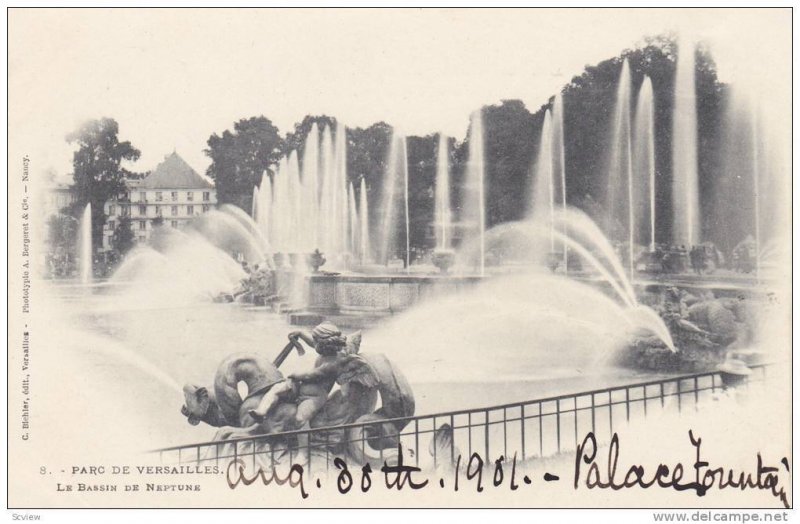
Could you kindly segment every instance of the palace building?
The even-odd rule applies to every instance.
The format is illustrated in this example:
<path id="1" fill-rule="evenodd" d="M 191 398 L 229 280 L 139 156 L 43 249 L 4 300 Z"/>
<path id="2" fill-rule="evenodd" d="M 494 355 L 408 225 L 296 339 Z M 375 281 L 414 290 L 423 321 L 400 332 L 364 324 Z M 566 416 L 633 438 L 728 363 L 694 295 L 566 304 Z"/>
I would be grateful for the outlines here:
<path id="1" fill-rule="evenodd" d="M 169 155 L 149 174 L 141 179 L 130 179 L 126 181 L 127 191 L 114 200 L 105 203 L 106 224 L 103 229 L 103 250 L 111 249 L 113 235 L 122 217 L 130 217 L 133 234 L 139 243 L 147 242 L 154 228 L 154 221 L 163 220 L 163 225 L 175 228 L 181 228 L 193 218 L 210 210 L 216 205 L 217 199 L 214 185 L 191 168 L 176 152 Z"/>

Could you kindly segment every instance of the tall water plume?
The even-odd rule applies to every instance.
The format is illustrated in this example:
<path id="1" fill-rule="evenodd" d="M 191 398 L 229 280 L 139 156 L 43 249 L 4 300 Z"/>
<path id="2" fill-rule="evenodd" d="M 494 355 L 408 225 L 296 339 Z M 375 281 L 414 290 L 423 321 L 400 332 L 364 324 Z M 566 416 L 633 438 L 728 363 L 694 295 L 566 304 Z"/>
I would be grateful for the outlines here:
<path id="1" fill-rule="evenodd" d="M 92 281 L 92 270 L 93 266 L 92 253 L 92 212 L 91 203 L 88 203 L 84 209 L 79 224 L 79 233 L 78 237 L 79 245 L 79 266 L 81 283 L 87 284 Z"/>
<path id="2" fill-rule="evenodd" d="M 319 245 L 318 235 L 319 231 L 317 226 L 319 214 L 319 173 L 320 169 L 319 160 L 319 151 L 320 145 L 318 124 L 313 123 L 304 145 L 302 167 L 302 183 L 304 188 L 303 211 L 307 217 L 304 242 L 304 249 L 311 251 Z"/>
<path id="3" fill-rule="evenodd" d="M 270 228 L 272 208 L 272 182 L 266 170 L 262 176 L 261 182 L 258 188 L 258 202 L 256 206 L 256 215 L 254 219 L 259 229 L 266 240 L 271 244 L 274 240 L 270 235 Z"/>
<path id="4" fill-rule="evenodd" d="M 549 236 L 550 252 L 554 251 L 555 247 L 554 224 L 554 206 L 555 192 L 553 171 L 552 124 L 552 115 L 549 108 L 545 113 L 542 125 L 537 159 L 534 168 L 531 208 L 528 214 L 530 218 L 541 224 L 546 224 L 550 231 Z"/>
<path id="5" fill-rule="evenodd" d="M 634 210 L 634 185 L 632 163 L 631 138 L 631 117 L 630 113 L 631 99 L 631 79 L 628 61 L 624 59 L 621 69 L 613 119 L 611 153 L 608 175 L 608 182 L 606 200 L 608 215 L 607 233 L 613 234 L 615 224 L 624 224 L 623 228 L 627 234 L 628 250 L 628 274 L 633 275 L 634 247 L 635 243 L 634 232 L 636 228 Z M 623 201 L 627 205 L 619 205 Z"/>
<path id="6" fill-rule="evenodd" d="M 322 181 L 320 193 L 320 219 L 317 225 L 320 246 L 323 251 L 330 253 L 334 246 L 333 238 L 335 231 L 334 225 L 331 219 L 334 215 L 335 181 L 335 170 L 333 138 L 330 127 L 326 126 L 322 130 L 321 153 L 321 165 Z"/>
<path id="7" fill-rule="evenodd" d="M 253 192 L 251 208 L 251 215 L 254 221 L 258 221 L 258 208 L 259 192 L 259 188 L 257 185 L 253 187 Z"/>
<path id="8" fill-rule="evenodd" d="M 449 150 L 448 137 L 440 132 L 437 156 L 437 165 L 435 187 L 435 225 L 436 245 L 438 249 L 446 250 L 450 248 L 450 230 L 452 222 L 449 170 Z"/>
<path id="9" fill-rule="evenodd" d="M 315 123 L 311 128 L 302 151 L 302 167 L 297 150 L 293 150 L 279 161 L 271 183 L 265 172 L 260 186 L 254 193 L 257 202 L 254 206 L 254 217 L 263 236 L 269 240 L 272 250 L 282 253 L 307 253 L 318 247 L 328 255 L 328 267 L 340 268 L 346 259 L 345 254 L 354 250 L 347 177 L 346 127 L 338 125 L 335 141 L 330 127 L 325 127 L 320 134 Z"/>
<path id="10" fill-rule="evenodd" d="M 700 231 L 697 142 L 697 120 L 695 74 L 695 50 L 693 42 L 683 37 L 679 43 L 676 69 L 675 96 L 672 133 L 673 161 L 672 193 L 673 221 L 672 235 L 674 244 L 689 246 L 700 243 Z"/>
<path id="11" fill-rule="evenodd" d="M 335 252 L 340 253 L 349 252 L 348 239 L 349 223 L 347 190 L 348 191 L 347 168 L 346 128 L 341 122 L 337 122 L 335 142 L 335 163 L 336 167 L 335 190 L 335 203 L 336 239 Z"/>
<path id="12" fill-rule="evenodd" d="M 655 145 L 654 122 L 654 104 L 652 83 L 649 77 L 645 76 L 639 91 L 635 118 L 634 135 L 634 162 L 636 179 L 641 182 L 646 181 L 647 196 L 644 195 L 645 184 L 640 183 L 637 187 L 641 188 L 636 195 L 637 201 L 641 203 L 635 208 L 642 213 L 646 212 L 649 216 L 648 243 L 651 251 L 655 249 L 655 228 L 656 220 L 655 189 Z"/>
<path id="13" fill-rule="evenodd" d="M 359 218 L 355 198 L 355 191 L 352 183 L 350 183 L 347 188 L 348 200 L 348 212 L 349 228 L 347 252 L 352 253 L 356 253 L 358 244 L 358 236 L 360 229 L 358 222 Z"/>
<path id="14" fill-rule="evenodd" d="M 370 257 L 370 238 L 368 198 L 365 178 L 363 176 L 360 183 L 359 206 L 359 218 L 360 234 L 359 239 L 360 247 L 359 251 L 360 259 L 362 264 L 368 261 Z"/>
<path id="15" fill-rule="evenodd" d="M 563 97 L 559 91 L 554 98 L 552 118 L 552 129 L 553 137 L 551 142 L 553 159 L 553 175 L 554 185 L 557 181 L 559 188 L 559 197 L 561 209 L 565 209 L 567 205 L 566 171 L 565 154 L 564 125 L 564 112 Z M 567 270 L 568 247 L 564 244 L 562 250 L 562 257 L 564 270 Z M 562 232 L 566 234 L 566 229 Z"/>
<path id="16" fill-rule="evenodd" d="M 305 215 L 303 207 L 303 189 L 300 182 L 300 178 L 299 165 L 296 151 L 292 151 L 289 155 L 287 161 L 287 212 L 288 214 L 286 222 L 288 229 L 285 240 L 287 251 L 292 253 L 299 252 L 301 248 L 301 239 L 305 233 L 304 229 Z"/>
<path id="17" fill-rule="evenodd" d="M 486 220 L 485 211 L 485 172 L 484 133 L 481 109 L 473 113 L 471 117 L 469 144 L 469 153 L 465 183 L 463 187 L 462 210 L 461 222 L 469 229 L 468 235 L 473 238 L 467 241 L 477 239 L 479 247 L 478 251 L 477 270 L 482 277 L 485 273 L 485 254 L 486 250 L 485 237 Z"/>
<path id="18" fill-rule="evenodd" d="M 407 190 L 408 172 L 406 148 L 406 138 L 395 132 L 392 136 L 386 175 L 384 182 L 382 205 L 383 213 L 381 227 L 380 259 L 383 264 L 399 251 L 398 246 L 402 232 L 406 247 L 409 243 Z M 398 224 L 405 224 L 405 231 L 401 232 Z M 409 253 L 405 253 L 406 264 L 409 260 Z"/>

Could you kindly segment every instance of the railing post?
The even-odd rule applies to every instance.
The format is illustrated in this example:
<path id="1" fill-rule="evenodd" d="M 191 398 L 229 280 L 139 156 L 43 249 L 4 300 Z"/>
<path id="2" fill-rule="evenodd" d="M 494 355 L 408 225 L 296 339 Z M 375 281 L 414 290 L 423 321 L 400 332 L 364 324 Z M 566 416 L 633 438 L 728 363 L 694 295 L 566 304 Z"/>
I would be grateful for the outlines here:
<path id="1" fill-rule="evenodd" d="M 538 404 L 539 412 L 538 420 L 539 424 L 539 452 L 540 450 L 539 456 L 542 457 L 543 455 L 543 424 L 542 405 L 541 400 Z"/>
<path id="2" fill-rule="evenodd" d="M 309 475 L 312 475 L 311 462 L 312 449 L 311 440 L 312 436 L 310 431 L 306 432 L 307 440 L 307 466 Z"/>
<path id="3" fill-rule="evenodd" d="M 625 388 L 625 396 L 626 418 L 626 422 L 630 422 L 630 402 L 629 393 L 630 389 L 627 385 Z"/>
<path id="4" fill-rule="evenodd" d="M 507 448 L 507 410 L 504 406 L 503 411 L 503 442 L 504 440 L 503 449 L 504 451 L 502 456 L 507 457 L 508 453 Z"/>
<path id="5" fill-rule="evenodd" d="M 416 462 L 416 466 L 419 467 L 419 459 L 420 455 L 419 442 L 419 419 L 414 419 L 415 427 L 414 431 L 415 437 L 415 446 L 416 454 L 415 452 Z M 433 435 L 435 436 L 436 427 L 435 426 L 435 417 L 434 420 L 434 431 Z"/>
<path id="6" fill-rule="evenodd" d="M 436 417 L 433 418 L 433 422 L 432 443 L 434 468 L 438 467 L 438 447 L 436 441 L 437 434 Z"/>
<path id="7" fill-rule="evenodd" d="M 489 453 L 490 448 L 489 441 L 489 410 L 485 410 L 485 429 L 484 433 L 485 443 L 485 451 L 486 463 L 489 464 L 491 460 Z"/>
<path id="8" fill-rule="evenodd" d="M 560 400 L 556 398 L 556 409 L 557 443 L 557 451 L 559 454 L 561 449 L 560 446 L 560 438 L 561 434 L 560 427 Z"/>
<path id="9" fill-rule="evenodd" d="M 521 452 L 522 460 L 525 460 L 525 407 L 524 403 L 521 407 L 520 423 L 521 425 Z"/>
<path id="10" fill-rule="evenodd" d="M 471 416 L 471 412 L 469 412 L 468 415 L 468 456 L 471 457 L 472 453 L 472 429 Z"/>
<path id="11" fill-rule="evenodd" d="M 575 442 L 574 443 L 576 447 L 578 444 L 578 410 L 577 401 L 578 397 L 577 395 L 573 398 L 574 416 L 574 438 Z"/>
<path id="12" fill-rule="evenodd" d="M 451 465 L 455 464 L 456 460 L 455 459 L 455 430 L 454 417 L 451 413 L 450 418 L 450 423 L 452 434 L 450 450 Z"/>

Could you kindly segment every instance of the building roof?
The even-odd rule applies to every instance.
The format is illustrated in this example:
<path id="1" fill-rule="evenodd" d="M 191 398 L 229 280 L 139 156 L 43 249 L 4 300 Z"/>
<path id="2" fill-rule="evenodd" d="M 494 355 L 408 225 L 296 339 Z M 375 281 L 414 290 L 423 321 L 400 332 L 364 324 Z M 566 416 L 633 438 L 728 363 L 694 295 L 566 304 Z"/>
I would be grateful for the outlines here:
<path id="1" fill-rule="evenodd" d="M 195 171 L 174 151 L 163 160 L 148 176 L 134 184 L 135 187 L 145 189 L 199 189 L 214 188 L 210 182 Z"/>

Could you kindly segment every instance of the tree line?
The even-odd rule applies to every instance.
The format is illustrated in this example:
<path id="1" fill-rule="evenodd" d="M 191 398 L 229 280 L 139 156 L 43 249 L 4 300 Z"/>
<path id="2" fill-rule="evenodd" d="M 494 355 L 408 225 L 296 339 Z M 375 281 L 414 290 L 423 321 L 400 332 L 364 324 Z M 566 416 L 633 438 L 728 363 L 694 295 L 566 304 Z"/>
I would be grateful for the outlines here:
<path id="1" fill-rule="evenodd" d="M 567 174 L 567 202 L 598 218 L 604 215 L 606 191 L 605 185 L 611 137 L 612 115 L 621 65 L 626 58 L 630 66 L 634 95 L 646 74 L 651 78 L 654 92 L 656 185 L 657 241 L 667 242 L 671 236 L 672 195 L 671 134 L 677 49 L 675 37 L 664 35 L 645 40 L 641 45 L 587 68 L 562 89 L 564 110 L 565 162 Z M 532 110 L 519 100 L 505 100 L 481 108 L 485 130 L 486 216 L 487 226 L 524 218 L 531 202 L 532 166 L 538 154 L 541 127 L 546 110 L 552 107 L 553 98 Z M 266 115 L 240 119 L 229 129 L 210 135 L 205 152 L 211 161 L 206 173 L 216 184 L 218 202 L 234 204 L 248 212 L 252 207 L 253 187 L 259 183 L 263 174 L 274 178 L 280 158 L 295 150 L 302 163 L 304 142 L 314 124 L 336 130 L 337 119 L 327 115 L 308 115 L 284 136 Z M 90 122 L 67 138 L 80 146 L 74 157 L 74 177 L 80 203 L 93 202 L 93 228 L 102 229 L 102 202 L 119 189 L 127 173 L 121 166 L 121 161 L 138 159 L 139 153 L 130 143 L 117 140 L 118 126 L 112 119 Z M 696 50 L 696 83 L 698 122 L 700 200 L 704 216 L 713 190 L 726 175 L 719 167 L 720 130 L 727 87 L 718 81 L 715 63 L 702 45 Z M 393 129 L 389 123 L 378 122 L 365 128 L 346 128 L 348 179 L 358 191 L 362 177 L 366 181 L 373 228 L 380 224 L 380 204 Z M 438 134 L 407 137 L 412 248 L 431 249 L 434 241 L 429 231 L 433 216 Z M 452 204 L 456 217 L 462 206 L 460 191 L 469 155 L 469 129 L 466 138 L 449 140 L 450 176 Z M 714 237 L 715 231 L 707 219 L 704 236 L 724 245 L 732 240 Z M 731 231 L 730 239 L 740 239 L 747 231 Z M 635 111 L 636 97 L 631 96 L 631 112 Z"/>

